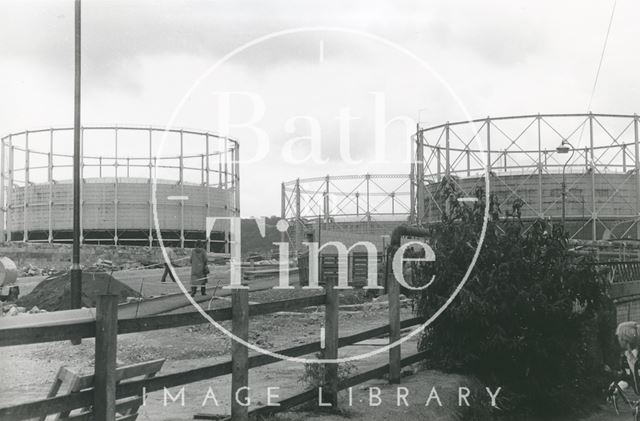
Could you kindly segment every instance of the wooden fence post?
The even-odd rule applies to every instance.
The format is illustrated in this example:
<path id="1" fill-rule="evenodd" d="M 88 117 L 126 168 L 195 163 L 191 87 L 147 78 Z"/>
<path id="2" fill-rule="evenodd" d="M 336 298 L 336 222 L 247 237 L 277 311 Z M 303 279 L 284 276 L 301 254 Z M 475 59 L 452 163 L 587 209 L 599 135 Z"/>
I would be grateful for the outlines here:
<path id="1" fill-rule="evenodd" d="M 232 340 L 231 348 L 232 356 L 231 420 L 235 421 L 248 421 L 248 406 L 244 403 L 248 401 L 248 377 L 249 373 L 248 348 L 235 340 Z M 232 289 L 232 332 L 235 337 L 247 341 L 248 339 L 249 309 L 248 289 Z"/>
<path id="2" fill-rule="evenodd" d="M 115 421 L 116 389 L 116 365 L 118 321 L 118 304 L 119 296 L 114 294 L 98 295 L 96 314 L 95 364 L 94 381 L 94 420 L 99 421 Z"/>
<path id="3" fill-rule="evenodd" d="M 394 274 L 389 281 L 387 287 L 388 291 L 389 325 L 389 344 L 393 343 L 397 341 L 401 338 L 400 325 L 400 286 Z M 400 383 L 401 371 L 401 366 L 400 362 L 401 358 L 401 346 L 398 345 L 389 349 L 389 383 L 396 384 Z"/>
<path id="4" fill-rule="evenodd" d="M 335 288 L 337 279 L 333 274 L 324 277 L 326 293 L 325 318 L 325 348 L 323 354 L 323 358 L 328 359 L 338 359 L 339 319 L 339 299 L 338 292 Z M 334 363 L 329 363 L 324 366 L 325 377 L 322 392 L 322 402 L 330 404 L 335 408 L 338 403 L 338 364 Z"/>

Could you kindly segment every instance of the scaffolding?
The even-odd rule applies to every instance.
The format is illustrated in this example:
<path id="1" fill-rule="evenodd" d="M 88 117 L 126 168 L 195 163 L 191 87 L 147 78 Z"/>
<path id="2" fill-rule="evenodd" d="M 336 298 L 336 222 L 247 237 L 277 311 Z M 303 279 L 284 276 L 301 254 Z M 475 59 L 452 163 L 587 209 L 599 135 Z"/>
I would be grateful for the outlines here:
<path id="1" fill-rule="evenodd" d="M 352 232 L 358 234 L 388 234 L 395 225 L 410 220 L 411 209 L 415 208 L 411 191 L 412 177 L 407 174 L 365 174 L 361 175 L 329 175 L 318 177 L 292 180 L 281 184 L 281 217 L 288 220 L 293 228 L 293 236 L 292 241 L 298 249 L 303 239 L 304 231 L 309 227 L 313 229 L 338 230 Z"/>
<path id="2" fill-rule="evenodd" d="M 81 242 L 104 244 L 157 245 L 158 237 L 154 223 L 153 191 L 155 178 L 158 219 L 163 238 L 173 245 L 182 247 L 198 239 L 205 240 L 205 220 L 207 216 L 239 216 L 239 150 L 237 141 L 206 132 L 186 129 L 165 129 L 150 127 L 91 126 L 81 128 Z M 73 128 L 49 128 L 8 134 L 0 139 L 0 200 L 1 208 L 0 239 L 8 241 L 43 242 L 70 242 L 72 227 L 71 213 L 72 201 Z M 213 241 L 224 242 L 227 234 L 218 234 Z"/>
<path id="3" fill-rule="evenodd" d="M 640 163 L 638 115 L 588 113 L 584 114 L 541 114 L 487 118 L 469 121 L 450 122 L 426 128 L 419 127 L 412 140 L 415 159 L 412 165 L 416 205 L 414 222 L 421 224 L 439 222 L 443 209 L 435 195 L 438 184 L 446 177 L 466 195 L 472 196 L 478 187 L 486 188 L 487 170 L 490 190 L 505 213 L 518 201 L 522 220 L 528 221 L 543 218 L 560 221 L 564 196 L 567 215 L 566 226 L 572 238 L 595 240 L 606 238 L 629 238 L 640 239 Z M 557 149 L 562 143 L 566 150 Z M 562 178 L 567 181 L 563 189 Z"/>

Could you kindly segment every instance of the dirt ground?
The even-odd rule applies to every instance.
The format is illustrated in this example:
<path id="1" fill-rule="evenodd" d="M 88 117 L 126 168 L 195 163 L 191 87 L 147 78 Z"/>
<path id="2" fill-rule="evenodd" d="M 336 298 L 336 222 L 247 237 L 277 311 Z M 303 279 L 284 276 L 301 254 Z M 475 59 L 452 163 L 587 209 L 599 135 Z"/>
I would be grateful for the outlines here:
<path id="1" fill-rule="evenodd" d="M 422 419 L 445 421 L 458 419 L 457 388 L 469 384 L 463 377 L 434 371 L 420 371 L 413 375 L 403 378 L 401 386 L 409 389 L 408 406 L 397 404 L 397 387 L 388 385 L 383 378 L 353 387 L 353 398 L 351 406 L 346 392 L 341 393 L 340 398 L 343 410 L 341 414 L 329 414 L 299 410 L 274 416 L 272 420 L 295 421 L 309 419 L 321 421 L 338 420 L 385 420 L 401 417 L 406 420 Z M 79 373 L 93 372 L 94 340 L 83 340 L 82 345 L 74 346 L 67 342 L 60 342 L 3 348 L 0 363 L 0 406 L 40 399 L 45 396 L 59 367 L 65 365 Z M 120 363 L 125 364 L 160 358 L 167 358 L 161 374 L 188 370 L 229 360 L 230 339 L 207 323 L 193 326 L 119 336 L 118 357 Z M 225 415 L 230 413 L 230 375 L 184 386 L 184 405 L 180 398 L 172 403 L 171 396 L 178 396 L 181 388 L 171 388 L 167 394 L 161 391 L 149 394 L 145 407 L 141 408 L 140 420 L 191 420 L 196 413 Z M 319 340 L 324 313 L 321 308 L 317 311 L 277 314 L 255 317 L 250 320 L 250 342 L 270 351 Z M 278 400 L 298 393 L 306 387 L 301 378 L 305 368 L 300 363 L 280 362 L 250 370 L 250 398 L 252 407 L 265 405 L 267 401 L 267 388 L 277 386 Z M 340 334 L 343 336 L 387 324 L 387 309 L 365 304 L 361 311 L 342 311 L 340 317 Z M 174 293 L 180 291 L 174 283 L 160 284 L 161 270 L 150 270 L 143 273 L 120 274 L 119 279 L 130 281 L 133 288 L 137 285 L 146 291 L 147 296 Z M 297 289 L 292 291 L 259 291 L 250 293 L 250 302 L 263 302 L 313 294 L 318 292 Z M 614 421 L 632 419 L 628 412 L 617 416 L 611 407 L 603 407 L 602 411 L 584 419 L 584 421 Z M 355 363 L 355 374 L 388 363 L 387 353 L 383 353 Z M 375 340 L 368 343 L 340 349 L 340 356 L 360 354 L 374 350 L 385 340 Z M 372 407 L 369 402 L 369 387 L 380 387 L 381 405 Z M 442 408 L 434 402 L 425 408 L 430 391 L 435 386 L 442 403 Z M 416 352 L 417 344 L 415 340 L 411 340 L 402 347 L 404 357 Z M 361 294 L 341 298 L 341 304 L 361 303 L 363 298 Z M 212 301 L 212 307 L 225 307 L 231 304 L 227 296 Z M 218 405 L 210 398 L 203 404 L 209 387 L 214 394 Z M 412 317 L 411 309 L 404 307 L 402 318 Z M 30 278 L 29 287 L 36 284 L 37 280 Z M 488 399 L 481 389 L 478 396 Z M 230 322 L 222 322 L 225 328 L 230 328 Z"/>
<path id="2" fill-rule="evenodd" d="M 0 387 L 0 405 L 14 404 L 44 397 L 59 367 L 64 365 L 79 373 L 89 373 L 93 371 L 94 341 L 88 338 L 80 345 L 74 346 L 67 342 L 59 342 L 4 348 L 0 367 L 3 377 Z M 230 339 L 208 323 L 194 326 L 119 336 L 118 351 L 119 363 L 125 364 L 160 358 L 167 358 L 161 373 L 165 374 L 222 362 L 229 359 Z M 163 392 L 150 393 L 139 420 L 191 420 L 196 413 L 228 414 L 230 410 L 230 375 L 185 386 L 185 403 L 168 401 L 165 407 Z M 306 312 L 275 314 L 251 318 L 249 341 L 270 351 L 319 340 L 324 317 L 324 310 Z M 300 381 L 304 365 L 285 361 L 250 370 L 251 399 L 254 406 L 266 403 L 267 387 L 276 385 L 280 387 L 279 396 L 283 398 L 298 393 L 305 386 Z M 374 306 L 365 306 L 363 311 L 344 311 L 340 317 L 341 336 L 383 325 L 388 322 L 387 311 Z M 308 295 L 318 292 L 297 289 L 292 291 L 262 291 L 249 294 L 251 302 L 262 302 Z M 363 370 L 385 364 L 388 358 L 386 352 L 357 364 L 359 370 Z M 371 351 L 375 347 L 369 346 L 348 347 L 341 350 L 342 356 Z M 210 385 L 220 406 L 215 406 L 211 400 L 203 407 L 202 402 Z M 223 298 L 214 301 L 215 308 L 230 306 L 230 300 Z M 361 295 L 342 300 L 346 304 L 362 302 Z M 407 355 L 416 351 L 416 344 L 414 340 L 405 347 Z M 403 318 L 411 317 L 411 309 L 404 308 Z M 176 396 L 181 388 L 173 388 L 169 392 Z M 230 322 L 222 322 L 225 328 L 230 329 Z"/>
<path id="3" fill-rule="evenodd" d="M 111 274 L 118 280 L 126 283 L 129 287 L 138 292 L 145 297 L 156 297 L 176 293 L 180 293 L 180 288 L 167 277 L 167 283 L 160 282 L 164 269 L 146 269 L 142 270 L 134 269 L 128 270 L 116 271 Z M 29 294 L 35 287 L 39 283 L 47 277 L 44 276 L 20 277 L 18 281 L 21 297 Z M 219 280 L 228 278 L 229 270 L 228 265 L 210 265 L 210 283 L 214 284 Z M 176 272 L 183 284 L 189 285 L 190 275 L 190 267 L 175 267 Z"/>

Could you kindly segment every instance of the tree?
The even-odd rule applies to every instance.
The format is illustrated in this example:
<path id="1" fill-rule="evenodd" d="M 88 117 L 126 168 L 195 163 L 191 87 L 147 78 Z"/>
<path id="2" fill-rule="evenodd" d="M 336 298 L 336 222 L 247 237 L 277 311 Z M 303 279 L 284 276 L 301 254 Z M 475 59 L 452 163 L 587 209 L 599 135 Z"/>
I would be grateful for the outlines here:
<path id="1" fill-rule="evenodd" d="M 594 395 L 600 392 L 603 380 L 603 352 L 597 340 L 599 315 L 610 302 L 607 297 L 605 283 L 598 275 L 590 259 L 576 256 L 568 251 L 566 234 L 560 226 L 541 219 L 526 227 L 517 217 L 501 221 L 489 221 L 483 247 L 468 282 L 449 308 L 425 331 L 419 348 L 427 353 L 426 363 L 432 368 L 464 373 L 476 376 L 487 385 L 502 386 L 502 406 L 507 412 L 535 414 L 545 416 L 569 412 L 593 402 Z M 423 266 L 419 279 L 426 283 L 435 274 L 437 280 L 419 297 L 417 312 L 428 318 L 447 300 L 466 272 L 478 243 L 484 217 L 484 193 L 480 188 L 476 192 L 477 201 L 472 205 L 458 202 L 461 192 L 445 178 L 435 198 L 445 204 L 441 223 L 431 227 L 432 246 L 436 254 L 436 261 Z"/>

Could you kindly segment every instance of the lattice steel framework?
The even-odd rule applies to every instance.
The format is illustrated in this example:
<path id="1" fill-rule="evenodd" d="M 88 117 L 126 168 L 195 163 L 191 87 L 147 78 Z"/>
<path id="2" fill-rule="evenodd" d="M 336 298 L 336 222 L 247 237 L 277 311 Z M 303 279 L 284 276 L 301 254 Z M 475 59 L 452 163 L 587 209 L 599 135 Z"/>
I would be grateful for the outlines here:
<path id="1" fill-rule="evenodd" d="M 500 204 L 501 210 L 511 212 L 516 201 L 520 201 L 522 219 L 549 218 L 560 221 L 562 204 L 562 184 L 563 170 L 566 175 L 566 197 L 567 227 L 574 238 L 599 239 L 603 237 L 640 239 L 640 183 L 639 166 L 640 160 L 638 122 L 638 115 L 589 114 L 545 114 L 499 117 L 449 123 L 419 129 L 413 139 L 416 160 L 411 172 L 415 174 L 416 208 L 416 223 L 437 222 L 440 218 L 442 205 L 434 196 L 438 183 L 447 176 L 466 194 L 471 195 L 478 186 L 484 187 L 486 170 L 490 175 L 490 188 Z M 564 140 L 570 147 L 570 152 L 562 155 L 556 149 Z"/>
<path id="2" fill-rule="evenodd" d="M 204 237 L 206 216 L 239 216 L 239 149 L 237 141 L 202 131 L 145 127 L 94 126 L 81 128 L 82 241 L 95 243 L 151 245 L 158 244 L 153 219 L 152 192 L 154 176 L 157 181 L 158 215 L 163 238 L 171 244 L 182 246 Z M 1 208 L 0 239 L 12 241 L 70 242 L 72 194 L 72 128 L 51 128 L 12 133 L 1 138 L 0 200 Z M 225 237 L 214 241 L 225 242 Z"/>
<path id="3" fill-rule="evenodd" d="M 290 221 L 294 229 L 294 241 L 297 245 L 301 244 L 304 227 L 311 224 L 321 223 L 332 229 L 343 229 L 348 225 L 361 227 L 360 232 L 373 232 L 385 222 L 406 221 L 410 218 L 411 209 L 414 209 L 411 177 L 406 174 L 367 174 L 363 175 L 344 175 L 299 179 L 281 183 L 281 217 Z"/>

